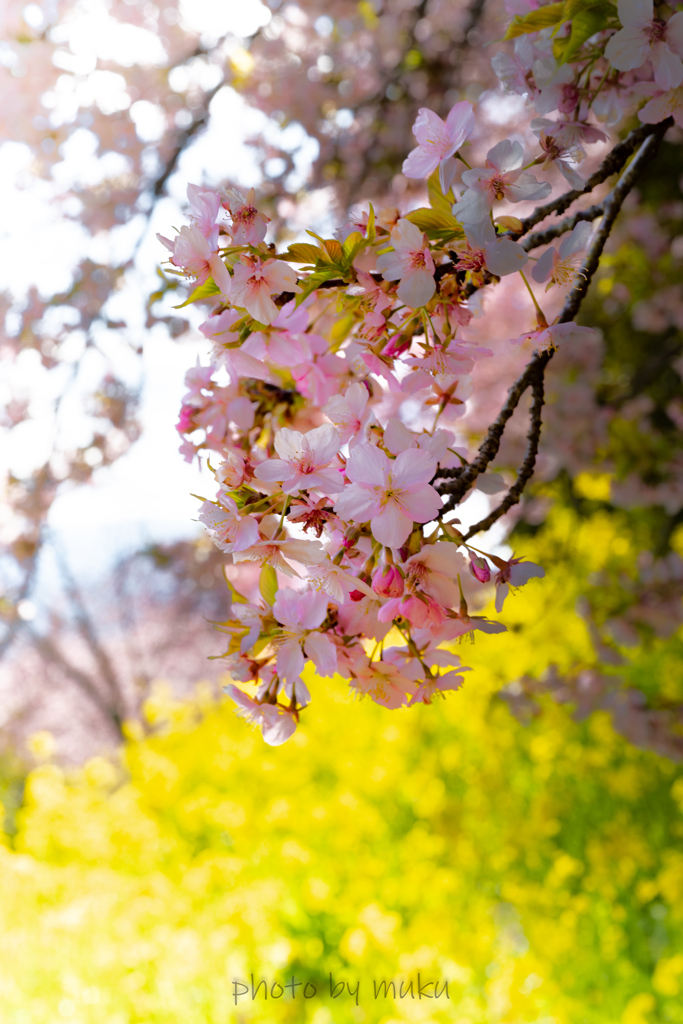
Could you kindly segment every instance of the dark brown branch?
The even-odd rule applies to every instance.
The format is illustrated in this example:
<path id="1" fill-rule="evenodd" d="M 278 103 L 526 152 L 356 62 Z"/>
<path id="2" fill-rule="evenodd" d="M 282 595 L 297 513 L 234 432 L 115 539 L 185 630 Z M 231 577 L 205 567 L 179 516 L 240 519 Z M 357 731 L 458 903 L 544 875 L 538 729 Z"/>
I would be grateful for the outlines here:
<path id="1" fill-rule="evenodd" d="M 546 217 L 554 213 L 563 213 L 576 199 L 592 190 L 612 175 L 619 172 L 629 157 L 644 140 L 653 135 L 663 134 L 673 123 L 673 119 L 669 118 L 659 124 L 644 124 L 635 129 L 609 153 L 598 169 L 589 177 L 582 190 L 571 190 L 542 206 L 538 207 L 526 218 L 522 221 L 522 231 L 508 233 L 508 237 L 518 239 Z"/>
<path id="2" fill-rule="evenodd" d="M 549 243 L 575 227 L 581 221 L 592 221 L 604 215 L 604 201 L 568 216 L 561 221 L 540 232 L 536 232 L 520 243 L 523 249 L 528 252 L 536 248 Z"/>
<path id="3" fill-rule="evenodd" d="M 530 426 L 527 436 L 528 442 L 524 460 L 517 474 L 517 479 L 499 505 L 485 518 L 472 526 L 464 537 L 466 541 L 477 533 L 487 530 L 513 506 L 520 501 L 524 488 L 533 475 L 539 446 L 542 424 L 542 410 L 544 403 L 544 366 L 539 364 L 537 377 L 532 384 L 533 399 L 530 414 Z"/>
<path id="4" fill-rule="evenodd" d="M 603 205 L 603 219 L 589 250 L 576 284 L 567 298 L 557 322 L 566 323 L 573 321 L 585 296 L 616 218 L 626 197 L 631 190 L 645 163 L 655 155 L 662 138 L 669 126 L 669 122 L 662 122 L 646 139 L 639 151 Z M 525 391 L 537 381 L 542 380 L 544 371 L 553 354 L 551 349 L 534 355 L 519 378 L 508 391 L 508 397 L 497 418 L 491 426 L 476 458 L 468 465 L 450 471 L 451 481 L 437 485 L 438 493 L 450 495 L 441 512 L 442 516 L 450 511 L 460 502 L 479 474 L 483 473 L 498 453 L 502 436 L 507 424 Z M 530 473 L 524 481 L 519 494 L 530 477 Z"/>

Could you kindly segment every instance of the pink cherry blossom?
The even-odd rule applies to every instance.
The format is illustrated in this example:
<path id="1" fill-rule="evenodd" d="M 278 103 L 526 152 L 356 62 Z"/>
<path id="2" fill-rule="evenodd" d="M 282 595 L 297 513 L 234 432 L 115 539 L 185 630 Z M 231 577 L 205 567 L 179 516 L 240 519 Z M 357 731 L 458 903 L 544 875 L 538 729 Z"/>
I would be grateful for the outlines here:
<path id="1" fill-rule="evenodd" d="M 471 104 L 462 100 L 451 109 L 445 122 L 428 108 L 421 108 L 413 128 L 413 132 L 419 144 L 408 156 L 403 164 L 403 173 L 410 178 L 428 178 L 439 166 L 442 190 L 447 193 L 452 181 L 454 169 L 448 167 L 449 160 L 471 136 L 476 126 L 475 118 Z"/>
<path id="2" fill-rule="evenodd" d="M 536 92 L 532 69 L 534 61 L 534 47 L 528 35 L 520 35 L 514 41 L 514 55 L 512 56 L 500 51 L 494 55 L 491 61 L 493 69 L 506 90 L 521 96 L 532 94 Z"/>
<path id="3" fill-rule="evenodd" d="M 278 704 L 260 703 L 249 696 L 233 684 L 228 684 L 225 688 L 225 692 L 229 694 L 238 706 L 237 712 L 239 716 L 261 727 L 263 738 L 266 743 L 271 746 L 279 746 L 288 740 L 296 730 L 298 722 L 297 715 Z"/>
<path id="4" fill-rule="evenodd" d="M 351 483 L 347 485 L 334 507 L 340 518 L 360 523 L 370 521 L 372 533 L 376 540 L 389 547 L 398 548 L 405 543 L 415 522 L 423 523 L 432 520 L 442 506 L 442 499 L 429 483 L 436 469 L 436 462 L 427 452 L 412 449 L 401 453 L 395 460 L 390 460 L 384 452 L 371 445 L 363 444 L 352 450 L 347 463 L 346 474 Z"/>
<path id="5" fill-rule="evenodd" d="M 484 168 L 474 168 L 463 172 L 462 179 L 467 188 L 459 202 L 454 205 L 453 212 L 463 225 L 474 225 L 488 218 L 493 202 L 505 200 L 513 203 L 544 198 L 551 192 L 551 184 L 538 182 L 529 172 L 522 170 L 524 150 L 518 141 L 503 140 L 488 152 Z"/>
<path id="6" fill-rule="evenodd" d="M 223 449 L 224 460 L 216 467 L 216 477 L 220 484 L 229 490 L 235 490 L 251 479 L 250 464 L 240 452 Z"/>
<path id="7" fill-rule="evenodd" d="M 642 123 L 659 123 L 671 115 L 679 127 L 683 127 L 683 87 L 677 87 L 669 90 L 663 94 L 652 99 L 639 111 L 638 116 Z"/>
<path id="8" fill-rule="evenodd" d="M 556 110 L 565 115 L 570 115 L 576 109 L 580 95 L 576 82 L 576 74 L 574 68 L 568 63 L 558 65 L 553 57 L 544 57 L 534 62 L 533 69 L 534 78 L 539 91 L 534 100 L 535 109 L 540 114 L 546 114 Z"/>
<path id="9" fill-rule="evenodd" d="M 459 552 L 454 544 L 440 541 L 433 544 L 427 545 L 419 552 L 407 559 L 403 566 L 408 587 L 433 599 L 446 608 L 451 608 L 458 603 L 460 594 L 457 582 L 458 574 L 466 571 L 467 563 L 463 555 Z"/>
<path id="10" fill-rule="evenodd" d="M 298 679 L 305 666 L 306 658 L 312 660 L 320 675 L 333 676 L 337 669 L 336 647 L 328 635 L 321 633 L 319 629 L 327 615 L 328 598 L 324 593 L 314 590 L 300 592 L 290 589 L 278 590 L 273 609 L 274 618 L 285 627 L 277 643 L 277 670 L 280 677 L 288 682 Z"/>
<path id="11" fill-rule="evenodd" d="M 364 384 L 354 383 L 347 390 L 343 396 L 335 395 L 328 401 L 323 410 L 325 414 L 332 422 L 338 430 L 341 444 L 351 441 L 351 446 L 369 440 L 366 436 L 368 427 L 375 421 L 374 413 L 368 405 L 369 393 Z"/>
<path id="12" fill-rule="evenodd" d="M 533 578 L 543 578 L 546 570 L 532 562 L 513 557 L 505 562 L 501 560 L 496 560 L 499 570 L 495 577 L 496 589 L 495 607 L 497 612 L 501 612 L 503 605 L 511 587 L 516 588 L 521 587 Z"/>
<path id="13" fill-rule="evenodd" d="M 265 239 L 269 219 L 255 208 L 254 203 L 255 192 L 253 188 L 248 193 L 246 198 L 235 189 L 228 189 L 224 194 L 224 202 L 230 213 L 232 220 L 232 237 L 234 245 L 251 245 L 256 246 Z"/>
<path id="14" fill-rule="evenodd" d="M 377 703 L 389 709 L 395 709 L 406 704 L 407 696 L 415 690 L 413 683 L 403 675 L 395 665 L 385 661 L 374 661 L 357 670 L 356 675 L 349 680 L 350 687 L 362 695 L 368 695 Z"/>
<path id="15" fill-rule="evenodd" d="M 385 564 L 377 569 L 373 577 L 372 588 L 375 593 L 382 597 L 389 598 L 398 598 L 404 593 L 404 580 L 402 574 L 396 565 L 390 564 Z"/>
<path id="16" fill-rule="evenodd" d="M 170 259 L 171 263 L 196 279 L 196 285 L 201 285 L 212 275 L 221 289 L 230 287 L 230 276 L 218 254 L 212 251 L 207 239 L 199 228 L 195 226 L 189 227 L 184 225 L 173 242 L 158 234 L 159 239 L 173 254 Z"/>
<path id="17" fill-rule="evenodd" d="M 398 294 L 400 301 L 413 308 L 418 308 L 425 305 L 433 295 L 436 289 L 434 277 L 435 266 L 426 236 L 413 224 L 408 220 L 400 219 L 396 227 L 391 233 L 391 240 L 394 250 L 379 257 L 377 261 L 377 270 L 381 272 L 385 280 L 399 280 Z"/>
<path id="18" fill-rule="evenodd" d="M 234 500 L 229 495 L 220 494 L 217 502 L 205 501 L 201 507 L 198 518 L 207 528 L 211 534 L 214 542 L 222 551 L 231 552 L 245 550 L 258 541 L 259 535 L 258 525 L 253 517 L 240 515 L 238 508 Z"/>
<path id="19" fill-rule="evenodd" d="M 262 566 L 268 565 L 290 577 L 299 577 L 299 572 L 289 563 L 293 561 L 305 566 L 318 565 L 325 561 L 326 555 L 323 546 L 319 541 L 311 539 L 303 540 L 278 535 L 279 517 L 270 515 L 263 518 L 259 527 L 260 539 L 248 548 L 233 553 L 233 562 L 254 561 Z"/>
<path id="20" fill-rule="evenodd" d="M 546 292 L 554 283 L 564 287 L 569 287 L 575 281 L 577 272 L 582 260 L 582 254 L 588 246 L 593 231 L 591 223 L 581 220 L 574 228 L 572 232 L 563 239 L 558 249 L 551 247 L 546 250 L 536 263 L 532 271 L 532 277 L 538 283 L 549 282 L 546 287 Z"/>
<path id="21" fill-rule="evenodd" d="M 398 618 L 405 618 L 414 627 L 420 629 L 428 629 L 440 627 L 446 619 L 443 609 L 438 602 L 427 596 L 415 593 L 406 593 L 402 597 L 389 599 L 379 611 L 378 616 L 380 622 L 390 622 Z"/>
<path id="22" fill-rule="evenodd" d="M 286 291 L 300 292 L 295 271 L 282 261 L 271 259 L 263 260 L 242 255 L 234 270 L 230 299 L 236 305 L 245 308 L 256 321 L 267 326 L 272 324 L 280 312 L 270 296 Z"/>
<path id="23" fill-rule="evenodd" d="M 609 39 L 604 56 L 618 71 L 627 71 L 641 67 L 649 59 L 654 69 L 654 80 L 663 91 L 678 87 L 683 80 L 683 12 L 674 13 L 668 22 L 653 17 L 653 0 L 618 0 L 618 15 L 623 28 Z"/>
<path id="24" fill-rule="evenodd" d="M 191 207 L 189 217 L 190 221 L 200 230 L 207 240 L 212 251 L 217 248 L 219 231 L 219 226 L 216 222 L 221 206 L 221 199 L 217 192 L 202 189 L 200 186 L 188 184 L 187 195 Z"/>
<path id="25" fill-rule="evenodd" d="M 558 348 L 561 343 L 576 339 L 593 340 L 598 343 L 600 336 L 599 332 L 591 328 L 580 326 L 573 322 L 561 323 L 538 327 L 511 340 L 511 344 L 522 345 L 530 343 L 539 351 L 554 350 Z"/>
<path id="26" fill-rule="evenodd" d="M 459 257 L 456 265 L 459 269 L 471 271 L 476 274 L 485 269 L 496 276 L 503 277 L 522 269 L 528 261 L 528 256 L 522 246 L 508 238 L 498 238 L 491 222 L 488 218 L 476 223 L 465 225 L 466 242 L 457 243 L 455 247 Z"/>
<path id="27" fill-rule="evenodd" d="M 486 559 L 470 551 L 470 573 L 481 583 L 488 583 L 491 578 L 491 570 Z"/>
<path id="28" fill-rule="evenodd" d="M 338 469 L 327 468 L 336 455 L 340 445 L 339 434 L 331 424 L 324 424 L 304 434 L 286 427 L 275 435 L 274 446 L 280 458 L 267 460 L 256 468 L 255 475 L 257 479 L 268 482 L 281 482 L 284 493 L 295 494 L 302 490 L 317 488 L 335 495 L 343 489 L 343 479 Z"/>

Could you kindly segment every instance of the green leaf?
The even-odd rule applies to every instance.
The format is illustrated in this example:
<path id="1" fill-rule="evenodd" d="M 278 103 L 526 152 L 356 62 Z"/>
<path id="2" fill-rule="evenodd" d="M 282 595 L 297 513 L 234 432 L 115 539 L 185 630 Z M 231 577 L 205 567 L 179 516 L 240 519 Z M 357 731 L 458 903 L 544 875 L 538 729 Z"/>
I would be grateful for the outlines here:
<path id="1" fill-rule="evenodd" d="M 203 284 L 195 288 L 189 297 L 182 303 L 172 308 L 180 309 L 188 305 L 208 298 L 212 296 L 220 294 L 220 290 L 211 276 Z"/>
<path id="2" fill-rule="evenodd" d="M 565 0 L 564 12 L 563 16 L 565 20 L 569 20 L 591 8 L 598 6 L 605 6 L 609 8 L 612 16 L 616 15 L 615 5 L 613 0 Z"/>
<path id="3" fill-rule="evenodd" d="M 369 212 L 366 233 L 366 239 L 368 244 L 373 244 L 376 238 L 375 219 L 374 207 L 369 203 Z"/>
<path id="4" fill-rule="evenodd" d="M 430 204 L 432 210 L 451 216 L 451 210 L 454 200 L 451 190 L 446 196 L 442 191 L 439 178 L 438 167 L 430 176 L 428 180 L 428 192 Z"/>
<path id="5" fill-rule="evenodd" d="M 259 581 L 259 590 L 264 599 L 269 606 L 273 606 L 278 589 L 278 585 L 276 572 L 271 565 L 264 564 L 261 571 Z"/>
<path id="6" fill-rule="evenodd" d="M 571 59 L 580 48 L 591 36 L 607 27 L 612 19 L 614 12 L 613 6 L 606 0 L 597 0 L 597 2 L 575 13 L 571 22 L 571 33 L 569 37 L 555 40 L 553 47 L 554 54 L 559 63 L 564 63 Z M 576 0 L 572 0 L 572 7 L 577 7 Z"/>
<path id="7" fill-rule="evenodd" d="M 567 19 L 564 13 L 565 2 L 555 2 L 534 10 L 523 16 L 515 16 L 502 39 L 513 39 L 521 35 L 538 31 L 558 24 Z"/>
<path id="8" fill-rule="evenodd" d="M 345 259 L 345 263 L 350 266 L 358 253 L 368 244 L 365 238 L 360 232 L 353 232 L 345 240 L 342 247 Z"/>
<path id="9" fill-rule="evenodd" d="M 428 208 L 422 208 L 407 213 L 406 218 L 427 234 L 431 240 L 441 240 L 447 238 L 464 238 L 464 233 L 460 224 L 450 211 L 445 212 Z"/>
<path id="10" fill-rule="evenodd" d="M 295 263 L 300 263 L 316 265 L 319 262 L 321 253 L 319 247 L 308 243 L 295 243 L 290 245 L 286 253 L 281 254 L 279 258 Z"/>

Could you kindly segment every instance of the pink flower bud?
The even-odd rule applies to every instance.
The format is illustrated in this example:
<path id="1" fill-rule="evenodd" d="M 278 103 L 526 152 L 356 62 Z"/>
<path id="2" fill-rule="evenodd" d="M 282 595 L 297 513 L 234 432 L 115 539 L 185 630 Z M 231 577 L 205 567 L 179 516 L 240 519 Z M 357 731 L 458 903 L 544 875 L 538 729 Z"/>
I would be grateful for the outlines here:
<path id="1" fill-rule="evenodd" d="M 484 583 L 490 582 L 491 574 L 491 569 L 487 562 L 484 558 L 470 553 L 470 572 L 479 582 Z"/>
<path id="2" fill-rule="evenodd" d="M 379 596 L 390 598 L 396 598 L 402 596 L 404 589 L 404 582 L 403 577 L 399 569 L 394 565 L 386 564 L 377 570 L 373 579 L 372 588 Z"/>
<path id="3" fill-rule="evenodd" d="M 229 490 L 233 490 L 241 486 L 247 476 L 245 461 L 241 455 L 229 450 L 225 450 L 225 461 L 219 465 L 216 474 L 217 480 Z"/>
<path id="4" fill-rule="evenodd" d="M 192 428 L 192 415 L 196 410 L 192 407 L 184 404 L 181 408 L 178 422 L 176 425 L 176 429 L 180 434 L 191 432 Z"/>

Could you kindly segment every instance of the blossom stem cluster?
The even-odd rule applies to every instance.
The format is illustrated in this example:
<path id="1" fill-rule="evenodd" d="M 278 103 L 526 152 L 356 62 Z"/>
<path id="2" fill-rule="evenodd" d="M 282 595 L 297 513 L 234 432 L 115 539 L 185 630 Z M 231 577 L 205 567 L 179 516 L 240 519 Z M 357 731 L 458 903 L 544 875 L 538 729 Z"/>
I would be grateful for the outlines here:
<path id="1" fill-rule="evenodd" d="M 451 643 L 475 632 L 500 633 L 506 625 L 469 611 L 494 591 L 498 614 L 508 594 L 545 571 L 532 562 L 476 549 L 469 540 L 516 503 L 533 471 L 540 436 L 544 367 L 556 347 L 596 333 L 573 320 L 621 202 L 605 200 L 603 224 L 595 234 L 590 216 L 571 218 L 571 225 L 519 241 L 540 216 L 525 228 L 514 207 L 549 198 L 559 174 L 577 196 L 589 188 L 577 170 L 589 146 L 608 143 L 608 131 L 635 102 L 645 123 L 680 117 L 683 44 L 682 13 L 659 22 L 648 0 L 622 0 L 590 37 L 573 47 L 572 23 L 534 29 L 535 0 L 517 0 L 514 54 L 498 53 L 492 63 L 506 89 L 526 95 L 537 116 L 530 123 L 539 148 L 529 153 L 517 138 L 499 141 L 476 163 L 483 130 L 471 103 L 457 102 L 444 120 L 428 108 L 420 111 L 413 129 L 417 145 L 404 161 L 405 176 L 428 181 L 432 205 L 395 216 L 376 214 L 372 206 L 331 238 L 295 243 L 282 253 L 267 241 L 268 218 L 259 210 L 253 189 L 247 196 L 189 186 L 190 221 L 168 245 L 171 265 L 196 283 L 195 299 L 211 296 L 215 308 L 200 329 L 213 346 L 210 363 L 190 371 L 178 426 L 187 460 L 208 451 L 219 490 L 200 507 L 199 518 L 226 557 L 226 573 L 233 596 L 230 617 L 221 627 L 229 638 L 226 663 L 233 681 L 227 688 L 244 717 L 260 725 L 266 742 L 275 746 L 292 735 L 310 698 L 308 662 L 320 677 L 344 676 L 353 691 L 391 709 L 428 703 L 463 684 L 465 668 Z M 475 364 L 494 355 L 476 334 L 472 296 L 512 277 L 528 304 L 528 319 L 510 341 L 536 353 L 508 402 L 509 410 L 474 460 L 457 436 L 457 426 L 476 390 Z M 529 448 L 516 480 L 492 514 L 465 534 L 458 530 L 457 507 L 493 459 L 507 419 L 527 387 L 533 395 Z M 568 291 L 572 313 L 549 323 L 533 285 Z"/>

